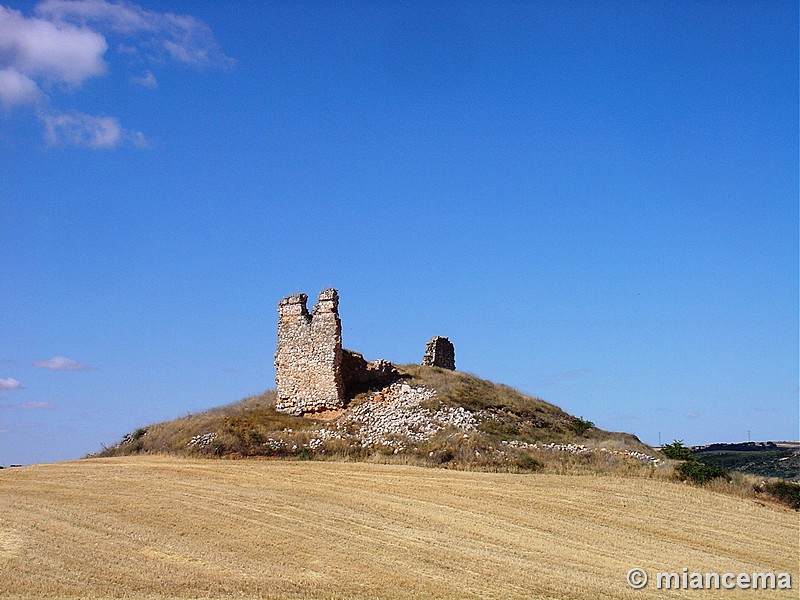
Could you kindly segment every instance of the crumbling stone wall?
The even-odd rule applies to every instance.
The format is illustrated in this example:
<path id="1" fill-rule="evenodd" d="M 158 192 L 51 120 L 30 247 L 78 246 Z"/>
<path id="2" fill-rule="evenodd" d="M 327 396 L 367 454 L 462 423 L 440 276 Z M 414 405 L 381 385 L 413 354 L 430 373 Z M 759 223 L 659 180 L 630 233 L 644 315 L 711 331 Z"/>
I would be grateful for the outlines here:
<path id="1" fill-rule="evenodd" d="M 296 294 L 283 298 L 278 305 L 278 341 L 275 359 L 277 394 L 276 410 L 296 414 L 341 408 L 344 402 L 345 386 L 341 371 L 342 355 L 341 323 L 338 312 L 338 293 L 334 288 L 321 291 L 311 314 L 307 310 L 307 294 Z"/>
<path id="2" fill-rule="evenodd" d="M 455 370 L 455 354 L 454 345 L 447 337 L 435 336 L 428 341 L 422 361 L 422 365 L 435 366 L 451 370 Z"/>
<path id="3" fill-rule="evenodd" d="M 277 393 L 276 410 L 296 415 L 343 408 L 346 399 L 361 391 L 374 387 L 387 385 L 397 378 L 398 373 L 393 364 L 385 360 L 367 362 L 360 353 L 342 349 L 341 323 L 338 312 L 338 292 L 334 288 L 321 291 L 310 315 L 307 309 L 307 294 L 296 294 L 283 298 L 278 304 L 278 339 L 275 361 Z"/>
<path id="4" fill-rule="evenodd" d="M 399 375 L 396 367 L 389 361 L 383 359 L 367 362 L 360 353 L 344 349 L 341 369 L 345 385 L 346 396 L 350 398 L 360 392 L 377 387 L 383 387 L 395 381 Z"/>

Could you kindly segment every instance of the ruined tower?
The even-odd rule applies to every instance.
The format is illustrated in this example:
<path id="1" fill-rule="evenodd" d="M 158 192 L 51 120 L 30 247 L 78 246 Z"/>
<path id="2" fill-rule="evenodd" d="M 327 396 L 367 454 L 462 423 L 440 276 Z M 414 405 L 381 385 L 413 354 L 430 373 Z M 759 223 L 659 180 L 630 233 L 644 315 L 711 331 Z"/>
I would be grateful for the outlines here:
<path id="1" fill-rule="evenodd" d="M 455 353 L 454 346 L 447 337 L 435 336 L 428 341 L 422 361 L 422 365 L 435 366 L 451 370 L 455 370 Z"/>
<path id="2" fill-rule="evenodd" d="M 276 410 L 298 415 L 311 412 L 342 408 L 345 394 L 345 386 L 341 371 L 343 351 L 342 347 L 341 324 L 338 312 L 338 292 L 334 289 L 327 289 L 320 292 L 317 303 L 309 315 L 306 294 L 296 294 L 283 298 L 278 305 L 278 339 L 275 361 L 277 392 Z"/>
<path id="3" fill-rule="evenodd" d="M 307 308 L 308 295 L 302 293 L 284 297 L 278 304 L 278 334 L 275 362 L 277 395 L 276 410 L 295 415 L 299 415 L 343 408 L 347 399 L 363 391 L 383 387 L 398 379 L 400 375 L 396 366 L 386 360 L 366 361 L 361 354 L 343 348 L 341 323 L 338 312 L 338 291 L 332 288 L 321 291 L 317 302 L 310 314 Z M 454 369 L 454 349 L 448 339 L 436 337 L 429 342 L 426 358 L 430 352 L 433 362 L 427 363 Z"/>

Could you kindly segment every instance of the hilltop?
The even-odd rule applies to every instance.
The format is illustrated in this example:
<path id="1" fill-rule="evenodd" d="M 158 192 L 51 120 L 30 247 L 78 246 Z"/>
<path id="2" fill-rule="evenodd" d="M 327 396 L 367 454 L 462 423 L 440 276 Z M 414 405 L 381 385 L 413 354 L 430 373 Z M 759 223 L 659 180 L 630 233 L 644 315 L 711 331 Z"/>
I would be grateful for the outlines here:
<path id="1" fill-rule="evenodd" d="M 426 345 L 422 365 L 399 366 L 382 359 L 369 362 L 359 353 L 343 348 L 338 290 L 331 288 L 320 291 L 316 304 L 309 311 L 307 294 L 299 293 L 283 297 L 278 304 L 278 330 L 275 360 L 277 389 L 199 414 L 138 429 L 95 456 L 103 457 L 160 453 L 189 457 L 292 457 L 302 459 L 351 459 L 509 471 L 540 471 L 548 467 L 556 471 L 630 469 L 653 470 L 663 466 L 663 461 L 633 435 L 600 430 L 590 421 L 569 414 L 554 405 L 501 385 L 455 370 L 455 347 L 447 337 L 433 336 Z"/>
<path id="2" fill-rule="evenodd" d="M 541 399 L 528 396 L 508 386 L 494 383 L 466 373 L 431 366 L 397 365 L 397 377 L 388 385 L 359 392 L 340 409 L 298 416 L 275 410 L 276 392 L 270 391 L 218 408 L 138 429 L 95 456 L 105 457 L 138 454 L 169 454 L 188 457 L 279 457 L 309 459 L 356 459 L 506 471 L 623 469 L 657 469 L 663 462 L 653 450 L 630 434 L 605 431 Z"/>

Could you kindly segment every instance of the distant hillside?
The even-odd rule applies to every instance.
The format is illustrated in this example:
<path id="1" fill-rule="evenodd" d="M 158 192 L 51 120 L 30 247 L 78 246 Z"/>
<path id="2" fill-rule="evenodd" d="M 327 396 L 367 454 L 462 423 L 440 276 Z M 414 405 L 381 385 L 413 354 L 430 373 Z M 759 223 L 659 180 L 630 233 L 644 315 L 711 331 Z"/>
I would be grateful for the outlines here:
<path id="1" fill-rule="evenodd" d="M 747 442 L 734 444 L 715 444 L 691 448 L 692 452 L 701 462 L 721 467 L 731 471 L 766 477 L 775 477 L 800 482 L 800 443 L 794 442 Z"/>
<path id="2" fill-rule="evenodd" d="M 274 411 L 275 395 L 272 391 L 215 409 L 138 429 L 124 437 L 119 443 L 96 454 L 100 457 L 163 453 L 185 456 L 238 457 L 292 457 L 302 459 L 353 459 L 507 471 L 564 471 L 655 468 L 661 464 L 654 451 L 630 434 L 605 431 L 542 400 L 465 373 L 416 365 L 399 366 L 400 378 L 389 386 L 363 392 L 352 399 L 345 409 L 301 418 Z"/>

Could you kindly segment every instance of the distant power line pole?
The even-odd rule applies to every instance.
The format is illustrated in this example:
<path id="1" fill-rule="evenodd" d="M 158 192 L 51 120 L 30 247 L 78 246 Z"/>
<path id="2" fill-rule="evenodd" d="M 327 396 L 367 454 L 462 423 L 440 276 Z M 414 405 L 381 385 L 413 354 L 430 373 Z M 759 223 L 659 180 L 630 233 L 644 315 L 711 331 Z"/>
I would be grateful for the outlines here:
<path id="1" fill-rule="evenodd" d="M 751 441 L 751 431 L 749 430 L 747 431 L 748 437 L 748 441 Z"/>
<path id="2" fill-rule="evenodd" d="M 659 446 L 660 448 L 662 445 L 661 436 L 661 432 L 659 430 L 658 434 Z"/>

